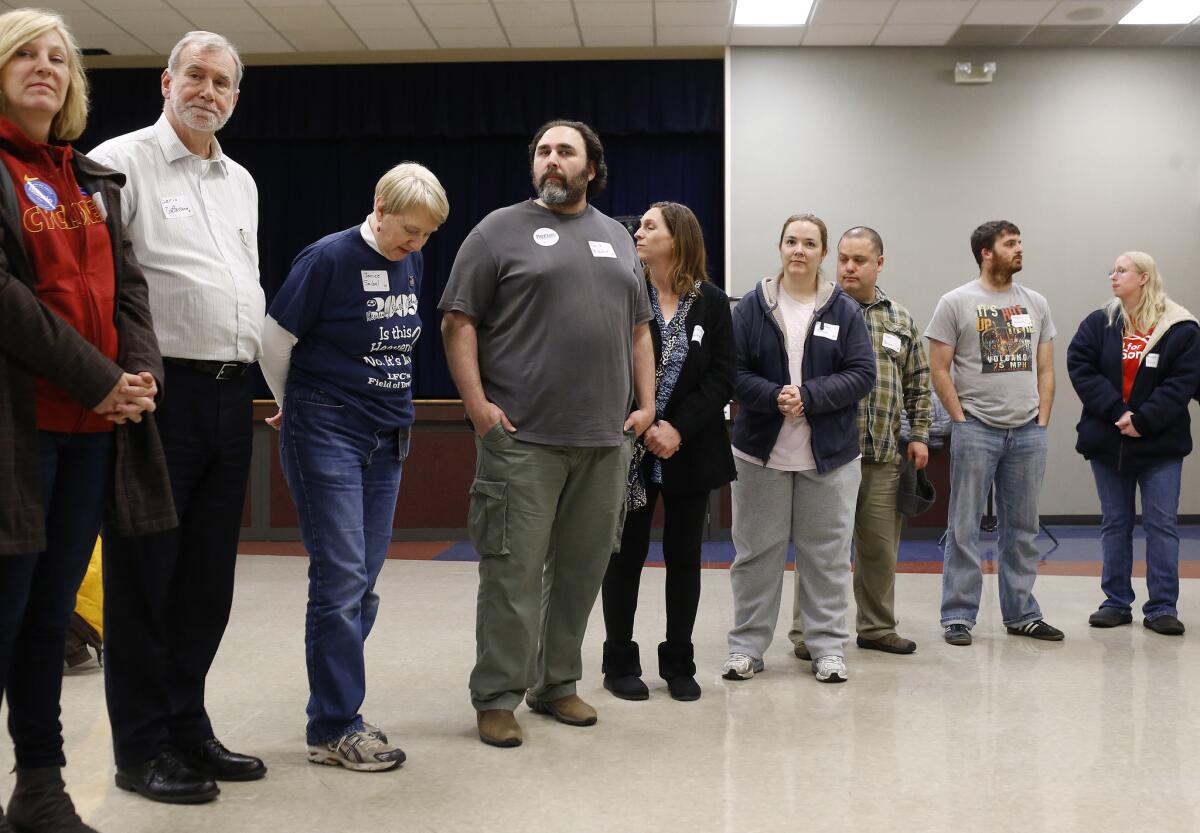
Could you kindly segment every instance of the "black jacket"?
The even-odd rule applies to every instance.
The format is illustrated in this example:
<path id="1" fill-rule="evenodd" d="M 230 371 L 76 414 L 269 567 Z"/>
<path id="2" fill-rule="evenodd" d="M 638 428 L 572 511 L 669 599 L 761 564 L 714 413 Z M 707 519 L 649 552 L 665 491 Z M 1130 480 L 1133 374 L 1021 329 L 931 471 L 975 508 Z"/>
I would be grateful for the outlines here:
<path id="1" fill-rule="evenodd" d="M 1105 310 L 1096 310 L 1082 322 L 1067 351 L 1067 364 L 1071 383 L 1084 405 L 1078 425 L 1077 451 L 1087 459 L 1097 459 L 1121 471 L 1134 471 L 1143 466 L 1184 457 L 1193 450 L 1188 407 L 1200 383 L 1200 329 L 1195 318 L 1178 304 L 1167 301 L 1167 309 L 1155 328 L 1137 371 L 1128 402 L 1123 401 L 1123 334 L 1120 320 L 1110 327 Z M 1142 437 L 1124 437 L 1114 425 L 1126 410 L 1133 412 L 1132 423 Z"/>
<path id="2" fill-rule="evenodd" d="M 673 494 L 715 489 L 735 479 L 735 469 L 723 411 L 732 396 L 735 359 L 735 350 L 728 296 L 708 280 L 699 284 L 699 294 L 690 307 L 685 322 L 685 330 L 689 343 L 688 353 L 679 377 L 663 412 L 659 417 L 670 423 L 681 435 L 682 443 L 678 451 L 663 463 L 663 494 Z M 661 335 L 655 319 L 651 319 L 650 326 L 657 363 L 661 352 Z M 703 329 L 699 343 L 694 338 L 697 326 Z"/>

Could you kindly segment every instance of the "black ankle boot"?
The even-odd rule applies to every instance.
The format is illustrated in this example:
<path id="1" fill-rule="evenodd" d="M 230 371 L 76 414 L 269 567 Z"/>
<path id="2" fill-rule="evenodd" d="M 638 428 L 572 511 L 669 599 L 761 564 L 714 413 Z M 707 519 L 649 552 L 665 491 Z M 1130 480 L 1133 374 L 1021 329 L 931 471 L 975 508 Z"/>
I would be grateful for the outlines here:
<path id="1" fill-rule="evenodd" d="M 668 683 L 668 688 L 673 699 L 684 701 L 691 701 L 701 698 L 701 688 L 695 679 L 696 667 L 694 661 L 694 649 L 691 643 L 681 643 L 663 642 L 658 645 L 660 676 Z"/>
<path id="2" fill-rule="evenodd" d="M 639 648 L 636 642 L 616 643 L 605 641 L 604 646 L 603 661 L 604 687 L 619 698 L 630 700 L 648 700 L 649 693 L 648 688 L 640 678 L 642 671 L 640 664 Z"/>
<path id="3" fill-rule="evenodd" d="M 17 767 L 16 772 L 16 785 L 9 803 L 7 819 L 16 833 L 99 833 L 95 829 L 84 823 L 77 814 L 70 798 L 66 793 L 60 767 L 25 769 Z"/>

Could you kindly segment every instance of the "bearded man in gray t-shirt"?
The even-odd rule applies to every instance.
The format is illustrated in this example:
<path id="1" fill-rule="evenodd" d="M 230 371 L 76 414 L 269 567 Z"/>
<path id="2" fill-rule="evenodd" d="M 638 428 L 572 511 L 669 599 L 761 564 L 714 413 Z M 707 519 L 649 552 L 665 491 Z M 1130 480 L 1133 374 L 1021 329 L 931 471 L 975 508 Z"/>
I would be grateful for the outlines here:
<path id="1" fill-rule="evenodd" d="M 477 463 L 467 527 L 480 559 L 477 611 L 477 661 L 469 682 L 481 741 L 500 747 L 519 746 L 523 737 L 513 712 L 523 697 L 531 709 L 576 727 L 595 724 L 597 712 L 574 693 L 582 674 L 581 647 L 587 621 L 623 523 L 627 474 L 634 441 L 654 420 L 654 360 L 648 323 L 652 315 L 642 268 L 626 229 L 587 203 L 604 187 L 607 172 L 600 138 L 584 123 L 558 120 L 539 128 L 528 151 L 537 198 L 491 212 L 468 236 L 459 251 L 441 301 L 443 337 L 450 369 L 476 435 Z"/>
<path id="2" fill-rule="evenodd" d="M 951 486 L 945 543 L 941 619 L 947 644 L 970 646 L 983 588 L 979 549 L 979 524 L 989 489 L 994 485 L 1000 525 L 998 571 L 1001 613 L 1009 634 L 1053 641 L 1063 640 L 1064 633 L 1046 623 L 1032 591 L 1040 558 L 1034 541 L 1039 529 L 1038 499 L 1045 469 L 1047 429 L 1054 395 L 1053 340 L 1056 333 L 1044 296 L 1012 280 L 1023 265 L 1020 230 L 1009 221 L 991 221 L 978 227 L 970 238 L 980 277 L 942 296 L 926 331 L 933 386 L 953 421 L 951 440 Z"/>

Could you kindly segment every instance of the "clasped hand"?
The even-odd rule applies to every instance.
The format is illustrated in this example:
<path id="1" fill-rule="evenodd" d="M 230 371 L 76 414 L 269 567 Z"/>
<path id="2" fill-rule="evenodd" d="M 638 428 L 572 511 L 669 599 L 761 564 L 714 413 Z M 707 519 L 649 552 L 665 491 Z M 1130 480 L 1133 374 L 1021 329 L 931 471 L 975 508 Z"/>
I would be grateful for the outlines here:
<path id="1" fill-rule="evenodd" d="M 789 384 L 783 386 L 777 398 L 777 402 L 780 412 L 786 416 L 791 416 L 796 417 L 804 415 L 804 407 L 798 386 Z"/>
<path id="2" fill-rule="evenodd" d="M 1126 436 L 1140 439 L 1141 435 L 1134 426 L 1132 422 L 1133 413 L 1127 410 L 1118 420 L 1115 424 L 1121 434 Z"/>
<path id="3" fill-rule="evenodd" d="M 155 398 L 158 392 L 157 385 L 152 375 L 144 371 L 137 374 L 123 372 L 120 378 L 106 397 L 93 408 L 94 412 L 117 424 L 123 424 L 127 421 L 140 422 L 144 412 L 152 412 L 156 409 Z"/>
<path id="4" fill-rule="evenodd" d="M 649 452 L 660 459 L 669 459 L 681 446 L 682 438 L 678 431 L 668 422 L 664 420 L 658 420 L 647 429 L 642 438 L 644 445 Z"/>

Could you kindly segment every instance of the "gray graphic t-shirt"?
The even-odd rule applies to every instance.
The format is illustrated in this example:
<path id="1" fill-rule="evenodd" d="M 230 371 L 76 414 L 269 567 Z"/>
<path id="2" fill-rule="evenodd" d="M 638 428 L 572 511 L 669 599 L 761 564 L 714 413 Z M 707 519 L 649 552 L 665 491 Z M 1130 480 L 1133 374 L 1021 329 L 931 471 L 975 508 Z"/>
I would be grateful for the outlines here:
<path id="1" fill-rule="evenodd" d="M 954 346 L 953 380 L 964 411 L 996 428 L 1013 428 L 1027 423 L 1037 416 L 1039 400 L 1037 389 L 1037 346 L 1053 339 L 1056 333 L 1047 302 L 1042 295 L 1015 282 L 1004 292 L 989 291 L 977 279 L 955 289 L 941 297 L 925 333 L 925 337 Z"/>
<path id="2" fill-rule="evenodd" d="M 485 395 L 506 413 L 520 440 L 551 445 L 598 447 L 618 446 L 623 440 L 622 427 L 633 401 L 632 336 L 634 325 L 648 322 L 652 316 L 642 268 L 626 228 L 590 206 L 578 215 L 558 215 L 531 200 L 492 212 L 471 231 L 459 250 L 439 306 L 442 311 L 461 311 L 476 320 L 480 372 Z"/>

